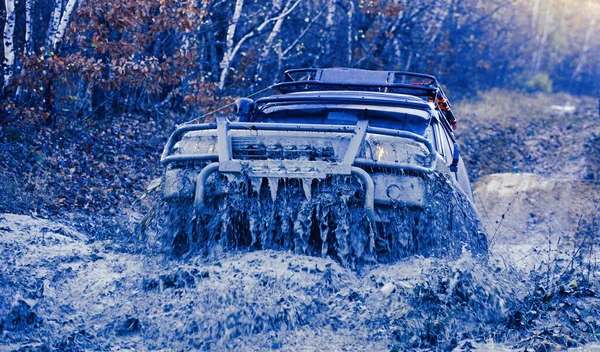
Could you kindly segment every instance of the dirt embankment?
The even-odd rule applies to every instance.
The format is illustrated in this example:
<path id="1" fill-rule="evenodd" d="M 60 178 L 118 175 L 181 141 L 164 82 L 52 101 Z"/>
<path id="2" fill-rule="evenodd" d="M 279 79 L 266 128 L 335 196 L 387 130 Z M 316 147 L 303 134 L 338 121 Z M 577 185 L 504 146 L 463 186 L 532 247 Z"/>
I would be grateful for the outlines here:
<path id="1" fill-rule="evenodd" d="M 522 261 L 530 266 L 540 262 L 540 254 L 558 250 L 567 255 L 583 245 L 596 245 L 598 241 L 597 224 L 600 208 L 600 119 L 596 108 L 597 101 L 591 98 L 577 98 L 566 95 L 523 95 L 492 90 L 477 102 L 460 104 L 460 110 L 464 123 L 458 134 L 471 172 L 471 178 L 476 181 L 474 189 L 475 197 L 484 228 L 489 237 L 492 252 L 503 253 L 513 265 Z"/>
<path id="2" fill-rule="evenodd" d="M 488 236 L 491 251 L 498 261 L 502 258 L 502 265 L 509 264 L 527 270 L 532 270 L 538 267 L 542 261 L 559 257 L 568 260 L 579 254 L 587 256 L 598 252 L 600 242 L 598 237 L 600 206 L 600 186 L 589 182 L 550 178 L 528 173 L 495 174 L 484 177 L 477 182 L 475 190 L 476 202 L 484 228 Z"/>
<path id="3" fill-rule="evenodd" d="M 597 100 L 589 97 L 575 97 L 563 94 L 543 94 L 531 95 L 502 91 L 492 91 L 480 95 L 476 101 L 457 103 L 457 112 L 461 118 L 457 135 L 471 174 L 471 180 L 476 181 L 483 176 L 495 173 L 514 173 L 525 172 L 549 177 L 555 179 L 564 179 L 600 183 L 600 119 L 598 115 Z"/>
<path id="4" fill-rule="evenodd" d="M 20 125 L 0 126 L 0 212 L 27 214 L 56 218 L 72 212 L 89 213 L 110 217 L 118 213 L 120 208 L 131 208 L 151 180 L 160 174 L 159 157 L 165 142 L 175 125 L 173 118 L 165 116 L 152 117 L 137 115 L 130 115 L 117 118 L 107 118 L 103 120 L 59 120 L 53 125 L 38 125 L 33 122 L 24 122 Z"/>

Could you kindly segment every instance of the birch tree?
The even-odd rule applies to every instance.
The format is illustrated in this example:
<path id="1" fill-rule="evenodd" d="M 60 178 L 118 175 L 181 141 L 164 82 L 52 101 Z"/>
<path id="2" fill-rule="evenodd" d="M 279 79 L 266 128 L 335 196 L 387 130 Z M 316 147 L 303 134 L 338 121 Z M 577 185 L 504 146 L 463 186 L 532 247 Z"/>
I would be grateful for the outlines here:
<path id="1" fill-rule="evenodd" d="M 235 46 L 233 43 L 233 39 L 235 35 L 235 27 L 231 25 L 228 29 L 227 38 L 227 50 L 224 55 L 220 67 L 222 69 L 218 86 L 219 91 L 224 89 L 225 81 L 233 59 L 245 42 L 249 39 L 261 33 L 271 22 L 275 22 L 275 31 L 271 31 L 271 35 L 266 39 L 272 41 L 266 44 L 268 48 L 271 45 L 276 36 L 279 32 L 282 23 L 285 17 L 291 13 L 302 0 L 296 0 L 290 7 L 291 1 L 289 0 L 284 8 L 283 8 L 281 13 L 276 14 L 271 17 L 272 13 L 270 12 L 266 13 L 265 18 L 257 27 L 251 29 L 239 39 Z M 238 6 L 237 2 L 232 21 L 237 18 L 238 22 L 241 15 L 241 11 L 242 5 Z M 242 0 L 238 0 L 239 4 L 243 2 Z"/>
<path id="2" fill-rule="evenodd" d="M 236 0 L 233 15 L 231 19 L 227 30 L 226 43 L 226 48 L 224 52 L 223 57 L 220 64 L 221 72 L 218 87 L 221 91 L 224 87 L 225 80 L 227 76 L 233 57 L 235 54 L 234 42 L 234 38 L 237 26 L 241 16 L 244 4 L 244 0 Z"/>
<path id="3" fill-rule="evenodd" d="M 292 0 L 288 0 L 280 14 L 274 19 L 275 22 L 271 31 L 265 42 L 257 67 L 257 73 L 259 76 L 262 72 L 262 69 L 265 62 L 274 45 L 273 46 L 274 41 L 279 34 L 284 20 L 296 7 L 300 4 L 301 0 L 297 0 L 292 3 Z M 274 3 L 275 8 L 278 9 L 277 5 L 281 6 L 279 0 L 275 0 Z"/>
<path id="4" fill-rule="evenodd" d="M 543 27 L 540 40 L 539 42 L 538 49 L 535 53 L 533 61 L 533 75 L 537 74 L 540 70 L 543 58 L 544 52 L 546 48 L 547 39 L 550 31 L 550 24 L 552 20 L 552 14 L 553 0 L 549 0 L 546 6 Z"/>
<path id="5" fill-rule="evenodd" d="M 590 45 L 593 33 L 595 33 L 596 25 L 596 17 L 591 17 L 586 33 L 583 47 L 579 56 L 579 60 L 577 60 L 577 64 L 574 71 L 572 75 L 572 79 L 575 79 L 577 75 L 579 75 L 582 71 L 583 67 L 586 62 L 590 49 Z"/>
<path id="6" fill-rule="evenodd" d="M 65 32 L 70 20 L 71 15 L 76 4 L 76 0 L 68 0 L 66 5 L 64 11 L 60 12 L 62 13 L 61 18 L 56 31 L 53 38 L 51 38 L 51 43 L 53 51 L 55 51 L 59 42 L 63 39 Z"/>
<path id="7" fill-rule="evenodd" d="M 292 42 L 288 45 L 284 49 L 281 43 L 278 44 L 275 51 L 277 53 L 278 61 L 278 66 L 277 71 L 282 71 L 283 61 L 287 59 L 291 56 L 290 52 L 303 40 L 305 36 L 309 31 L 321 17 L 325 11 L 325 9 L 320 10 L 306 25 L 300 32 L 300 34 L 296 36 Z"/>
<path id="8" fill-rule="evenodd" d="M 62 0 L 56 0 L 50 19 L 47 36 L 46 35 L 45 47 L 47 52 L 51 52 L 60 21 L 61 14 L 62 8 Z"/>
<path id="9" fill-rule="evenodd" d="M 33 38 L 32 36 L 33 32 L 33 28 L 32 13 L 33 8 L 32 4 L 33 0 L 25 0 L 25 41 L 24 54 L 28 57 L 32 55 L 34 50 L 33 45 Z"/>
<path id="10" fill-rule="evenodd" d="M 51 52 L 56 51 L 58 43 L 63 39 L 65 32 L 70 20 L 71 15 L 76 5 L 76 0 L 68 0 L 63 10 L 63 4 L 61 0 L 57 0 L 53 9 L 50 21 L 47 38 L 46 39 L 46 49 Z"/>
<path id="11" fill-rule="evenodd" d="M 5 90 L 11 82 L 13 73 L 15 60 L 14 43 L 14 34 L 16 14 L 15 11 L 15 0 L 5 0 L 6 20 L 3 33 L 4 37 L 4 60 L 3 64 L 4 74 L 3 86 Z"/>
<path id="12" fill-rule="evenodd" d="M 351 65 L 352 61 L 352 54 L 353 32 L 353 26 L 352 26 L 354 15 L 355 8 L 353 2 L 349 2 L 349 4 L 347 14 L 348 21 L 347 30 L 347 60 L 346 60 L 348 65 Z"/>

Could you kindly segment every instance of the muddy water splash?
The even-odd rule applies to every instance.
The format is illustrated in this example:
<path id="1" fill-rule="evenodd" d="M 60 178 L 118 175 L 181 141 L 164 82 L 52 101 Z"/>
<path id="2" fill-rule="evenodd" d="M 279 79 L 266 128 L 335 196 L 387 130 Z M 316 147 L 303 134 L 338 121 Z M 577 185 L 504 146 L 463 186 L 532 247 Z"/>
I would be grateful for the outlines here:
<path id="1" fill-rule="evenodd" d="M 355 267 L 367 263 L 389 263 L 415 254 L 440 257 L 459 257 L 464 246 L 477 255 L 484 255 L 487 250 L 486 237 L 478 233 L 477 217 L 471 203 L 444 175 L 427 176 L 427 194 L 428 204 L 424 207 L 409 207 L 397 205 L 376 208 L 383 222 L 372 223 L 366 216 L 364 210 L 364 192 L 359 181 L 351 177 L 332 177 L 325 180 L 227 177 L 222 176 L 216 177 L 209 182 L 205 210 L 195 214 L 190 203 L 171 204 L 167 209 L 164 244 L 171 248 L 175 254 L 196 253 L 207 255 L 224 250 L 239 249 L 275 249 L 322 257 L 331 257 L 345 266 Z"/>
<path id="2" fill-rule="evenodd" d="M 268 250 L 217 252 L 218 244 L 213 244 L 212 258 L 196 254 L 182 259 L 147 252 L 133 253 L 115 249 L 116 243 L 109 240 L 91 241 L 83 234 L 66 236 L 58 226 L 37 220 L 14 216 L 11 221 L 0 222 L 0 258 L 9 258 L 0 262 L 0 289 L 0 321 L 4 322 L 3 342 L 15 350 L 35 346 L 40 350 L 153 350 L 157 349 L 226 351 L 269 350 L 293 351 L 304 350 L 415 350 L 422 349 L 451 350 L 467 338 L 489 339 L 500 329 L 509 312 L 515 281 L 496 274 L 466 250 L 455 260 L 415 256 L 385 265 L 363 265 L 353 270 L 333 259 L 295 254 L 289 251 Z M 369 243 L 369 232 L 364 231 L 363 243 Z M 338 226 L 336 234 L 352 228 Z M 189 252 L 194 253 L 201 250 L 190 245 Z M 274 241 L 294 240 L 291 235 Z M 256 241 L 262 241 L 261 233 L 257 232 Z M 319 204 L 321 211 L 328 203 Z"/>

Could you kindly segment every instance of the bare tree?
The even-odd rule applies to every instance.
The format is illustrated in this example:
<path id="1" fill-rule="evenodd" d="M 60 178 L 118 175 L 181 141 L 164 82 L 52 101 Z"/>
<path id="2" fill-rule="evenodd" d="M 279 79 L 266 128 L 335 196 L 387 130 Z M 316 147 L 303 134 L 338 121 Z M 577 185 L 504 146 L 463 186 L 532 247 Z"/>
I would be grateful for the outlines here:
<path id="1" fill-rule="evenodd" d="M 52 13 L 50 17 L 50 24 L 49 22 L 47 37 L 46 35 L 45 47 L 47 51 L 52 51 L 54 41 L 58 28 L 60 21 L 62 9 L 62 0 L 56 0 L 53 9 Z"/>
<path id="2" fill-rule="evenodd" d="M 221 73 L 218 86 L 219 90 L 222 90 L 233 58 L 236 52 L 234 45 L 234 38 L 237 26 L 241 16 L 244 4 L 244 0 L 236 0 L 233 15 L 230 21 L 227 32 L 226 43 L 226 49 L 224 52 L 223 57 L 220 64 Z"/>
<path id="3" fill-rule="evenodd" d="M 61 13 L 61 18 L 56 31 L 51 39 L 52 50 L 55 51 L 59 42 L 62 41 L 72 13 L 76 4 L 76 0 L 68 0 L 66 5 L 64 9 Z"/>
<path id="4" fill-rule="evenodd" d="M 233 44 L 233 38 L 235 34 L 235 27 L 230 26 L 227 35 L 227 50 L 223 57 L 220 67 L 222 69 L 218 86 L 219 90 L 224 89 L 225 81 L 233 59 L 244 43 L 249 39 L 261 33 L 269 23 L 276 22 L 277 30 L 270 33 L 274 35 L 270 38 L 271 43 L 267 43 L 267 46 L 271 45 L 280 28 L 284 18 L 292 12 L 301 1 L 302 0 L 296 0 L 293 5 L 289 6 L 292 1 L 288 1 L 282 12 L 272 17 L 270 12 L 266 14 L 265 18 L 260 25 L 250 30 L 239 39 L 235 46 Z M 243 4 L 238 7 L 238 3 L 243 3 L 243 0 L 238 0 L 232 21 L 237 18 L 239 20 Z"/>
<path id="5" fill-rule="evenodd" d="M 285 5 L 285 6 L 281 12 L 281 14 L 276 17 L 275 22 L 271 31 L 265 42 L 257 67 L 257 74 L 261 75 L 263 66 L 269 54 L 273 49 L 274 45 L 274 41 L 279 34 L 284 20 L 296 7 L 300 4 L 301 0 L 297 0 L 292 3 L 292 0 L 288 0 Z M 280 1 L 276 0 L 274 2 L 274 8 L 279 10 L 281 6 Z"/>
<path id="6" fill-rule="evenodd" d="M 592 36 L 595 32 L 596 26 L 596 17 L 591 17 L 586 33 L 582 50 L 578 60 L 577 59 L 577 64 L 573 73 L 571 77 L 573 79 L 582 72 L 583 67 L 586 62 L 590 49 Z"/>
<path id="7" fill-rule="evenodd" d="M 550 30 L 550 24 L 552 20 L 552 16 L 553 0 L 548 0 L 548 3 L 546 5 L 543 28 L 537 51 L 534 55 L 533 62 L 533 73 L 534 75 L 539 72 L 542 62 L 549 32 Z"/>
<path id="8" fill-rule="evenodd" d="M 33 30 L 32 12 L 33 8 L 32 0 L 25 0 L 25 42 L 24 55 L 28 56 L 32 55 L 34 50 L 33 47 L 33 36 L 32 38 Z"/>
<path id="9" fill-rule="evenodd" d="M 15 59 L 14 44 L 14 33 L 16 16 L 15 7 L 15 0 L 5 0 L 6 20 L 3 33 L 4 37 L 4 60 L 3 64 L 4 74 L 4 89 L 6 89 L 10 83 L 13 75 Z"/>
<path id="10" fill-rule="evenodd" d="M 350 1 L 348 10 L 347 15 L 348 19 L 347 36 L 347 60 L 346 60 L 348 65 L 351 65 L 352 61 L 352 52 L 353 44 L 352 46 L 353 41 L 352 39 L 354 30 L 352 25 L 353 21 L 354 13 L 355 10 L 354 3 Z"/>

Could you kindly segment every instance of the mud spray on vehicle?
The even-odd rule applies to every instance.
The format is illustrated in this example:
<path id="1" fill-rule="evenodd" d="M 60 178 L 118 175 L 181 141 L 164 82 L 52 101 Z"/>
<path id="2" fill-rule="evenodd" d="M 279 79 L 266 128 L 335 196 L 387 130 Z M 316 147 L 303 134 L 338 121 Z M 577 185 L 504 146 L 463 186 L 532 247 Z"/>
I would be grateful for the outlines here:
<path id="1" fill-rule="evenodd" d="M 162 241 L 177 255 L 236 249 L 273 249 L 332 258 L 353 268 L 360 264 L 389 263 L 414 255 L 457 258 L 465 248 L 484 258 L 488 247 L 485 236 L 479 232 L 469 181 L 453 131 L 457 123 L 449 102 L 435 77 L 417 73 L 347 69 L 300 69 L 286 71 L 283 80 L 272 88 L 279 93 L 256 100 L 238 99 L 235 121 L 219 115 L 215 123 L 182 125 L 173 133 L 164 150 L 162 162 L 166 167 L 162 190 L 163 198 Z"/>

